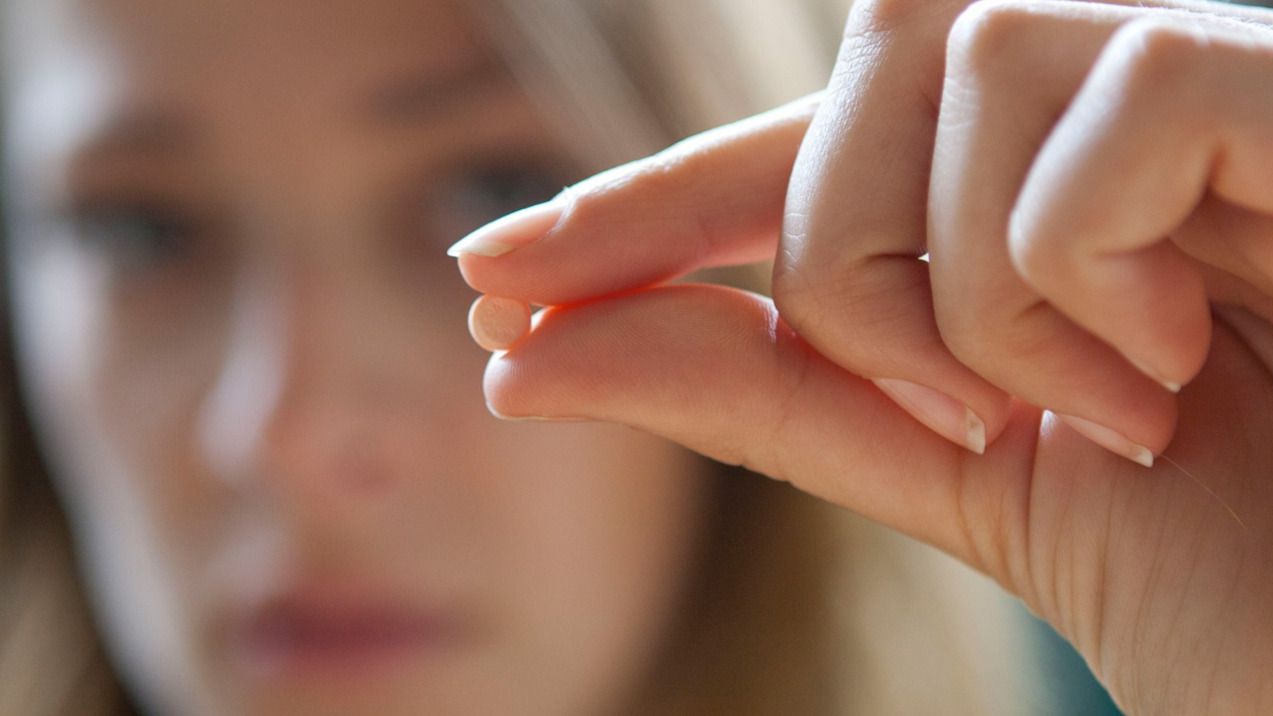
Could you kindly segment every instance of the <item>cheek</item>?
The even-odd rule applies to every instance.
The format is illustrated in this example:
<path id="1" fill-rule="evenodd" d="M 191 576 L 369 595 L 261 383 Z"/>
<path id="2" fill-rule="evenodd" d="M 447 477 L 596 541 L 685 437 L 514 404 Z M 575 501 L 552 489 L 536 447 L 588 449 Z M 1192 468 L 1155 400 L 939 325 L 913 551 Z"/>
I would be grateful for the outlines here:
<path id="1" fill-rule="evenodd" d="M 214 515 L 216 486 L 197 454 L 197 428 L 200 410 L 218 375 L 228 330 L 224 298 L 209 292 L 193 297 L 175 289 L 138 305 L 104 295 L 99 305 L 95 359 L 83 366 L 83 395 L 95 430 L 84 438 L 87 443 L 115 453 L 136 489 L 146 492 L 160 518 L 175 516 L 186 526 L 180 531 L 191 532 L 192 517 Z"/>
<path id="2" fill-rule="evenodd" d="M 208 514 L 214 504 L 209 484 L 190 457 L 190 428 L 200 397 L 213 374 L 222 331 L 216 303 L 174 290 L 168 300 L 151 303 L 147 313 L 137 311 L 111 293 L 106 276 L 80 254 L 53 241 L 18 258 L 14 293 L 22 373 L 42 441 L 64 494 L 80 514 L 102 523 L 119 523 L 110 506 L 128 504 L 128 511 L 144 516 L 148 528 L 165 536 L 161 543 L 175 546 L 187 544 L 197 524 L 190 518 Z"/>
<path id="3" fill-rule="evenodd" d="M 176 315 L 178 310 L 188 309 L 188 302 L 156 303 L 146 318 L 124 309 L 114 301 L 103 272 L 72 250 L 54 245 L 34 250 L 16 259 L 14 290 L 18 341 L 23 374 L 37 416 L 47 429 L 42 433 L 55 443 L 53 454 L 95 452 L 94 459 L 80 458 L 90 464 L 109 453 L 111 461 L 137 462 L 143 459 L 146 447 L 171 434 L 206 382 L 220 329 L 208 303 L 200 314 Z M 156 313 L 168 314 L 154 321 Z"/>
<path id="4" fill-rule="evenodd" d="M 126 665 L 156 675 L 146 686 L 163 685 L 160 701 L 176 702 L 182 692 L 192 689 L 185 651 L 189 643 L 179 587 L 184 581 L 173 558 L 183 553 L 189 529 L 176 526 L 181 517 L 193 515 L 200 500 L 189 480 L 165 480 L 153 466 L 173 459 L 156 452 L 181 426 L 170 417 L 182 413 L 181 397 L 193 394 L 193 374 L 165 374 L 151 370 L 147 343 L 120 331 L 119 317 L 110 310 L 104 278 L 76 256 L 53 249 L 14 258 L 14 321 L 22 383 L 43 449 L 67 506 L 108 638 Z"/>

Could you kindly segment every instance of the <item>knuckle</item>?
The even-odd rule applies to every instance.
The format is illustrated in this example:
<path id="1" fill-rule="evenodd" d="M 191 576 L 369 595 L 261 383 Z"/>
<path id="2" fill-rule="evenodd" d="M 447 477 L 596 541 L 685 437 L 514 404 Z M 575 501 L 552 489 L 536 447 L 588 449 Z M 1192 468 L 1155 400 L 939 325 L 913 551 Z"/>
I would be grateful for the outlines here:
<path id="1" fill-rule="evenodd" d="M 973 4 L 960 14 L 952 26 L 947 41 L 948 66 L 956 70 L 962 69 L 980 74 L 1015 68 L 1015 60 L 1028 51 L 1040 26 L 1041 15 L 1024 0 L 984 0 Z"/>
<path id="2" fill-rule="evenodd" d="M 775 268 L 772 284 L 772 291 L 774 304 L 780 316 L 799 333 L 807 333 L 816 323 L 821 302 L 817 297 L 817 277 L 810 275 L 809 267 L 789 261 L 781 261 Z"/>
<path id="3" fill-rule="evenodd" d="M 858 21 L 849 23 L 851 32 L 863 29 L 873 32 L 890 32 L 898 30 L 911 22 L 919 15 L 932 11 L 935 5 L 941 5 L 931 0 L 868 0 L 854 4 L 854 19 Z"/>
<path id="4" fill-rule="evenodd" d="M 1107 47 L 1106 56 L 1123 76 L 1123 81 L 1133 93 L 1146 92 L 1162 92 L 1194 79 L 1193 70 L 1199 66 L 1198 58 L 1207 52 L 1209 41 L 1202 31 L 1181 23 L 1169 23 L 1157 18 L 1147 18 L 1128 23 L 1117 32 Z"/>
<path id="5" fill-rule="evenodd" d="M 659 222 L 659 212 L 664 209 L 667 220 L 661 228 L 675 232 L 682 241 L 694 247 L 700 255 L 706 253 L 730 237 L 726 227 L 730 223 L 709 208 L 716 200 L 715 195 L 709 194 L 700 186 L 702 177 L 718 174 L 718 168 L 711 153 L 706 151 L 686 151 L 681 147 L 675 147 L 647 159 L 627 178 L 623 198 L 625 204 L 631 207 L 641 207 L 640 219 L 645 222 Z"/>
<path id="6" fill-rule="evenodd" d="M 934 312 L 939 334 L 944 344 L 959 361 L 974 368 L 985 363 L 987 357 L 1002 346 L 999 328 L 1000 322 L 989 316 L 980 308 L 987 308 L 979 304 L 977 309 L 970 310 L 966 304 L 961 301 L 959 307 L 953 307 L 950 302 L 936 302 Z"/>
<path id="7" fill-rule="evenodd" d="M 1008 238 L 1008 251 L 1011 262 L 1018 275 L 1031 284 L 1036 284 L 1065 259 L 1062 250 L 1066 244 L 1061 236 L 1019 216 L 1014 216 Z"/>
<path id="8" fill-rule="evenodd" d="M 799 268 L 776 271 L 774 279 L 774 303 L 783 319 L 801 335 L 845 367 L 862 370 L 876 370 L 889 354 L 890 349 L 879 341 L 880 337 L 897 337 L 912 331 L 917 322 L 915 306 L 931 302 L 926 281 L 921 286 L 908 275 L 915 272 L 901 272 L 886 264 L 898 260 L 891 257 L 875 257 L 866 259 L 813 261 Z"/>
<path id="9" fill-rule="evenodd" d="M 656 199 L 677 194 L 686 182 L 686 177 L 693 176 L 701 162 L 692 154 L 665 150 L 631 166 L 630 171 L 621 179 L 616 179 L 615 188 L 622 187 L 625 199 Z"/>
<path id="10" fill-rule="evenodd" d="M 621 165 L 594 175 L 567 189 L 564 193 L 571 201 L 571 214 L 604 210 L 607 203 L 619 198 L 626 202 L 644 199 L 652 199 L 679 192 L 688 177 L 701 170 L 703 161 L 698 152 L 689 151 L 689 145 L 682 143 L 667 148 L 655 154 L 636 161 Z"/>
<path id="11" fill-rule="evenodd" d="M 596 221 L 604 219 L 609 197 L 620 187 L 625 186 L 625 181 L 618 175 L 597 175 L 582 182 L 566 188 L 559 197 L 567 202 L 567 207 L 563 217 L 558 223 L 558 230 L 572 231 L 578 228 L 593 225 Z"/>
<path id="12" fill-rule="evenodd" d="M 1011 302 L 997 302 L 1005 308 L 995 309 L 996 301 L 979 302 L 976 310 L 938 311 L 938 326 L 943 342 L 958 360 L 995 383 L 1004 377 L 1004 356 L 1012 356 L 1012 365 L 1040 365 L 1057 349 L 1052 332 L 1045 330 L 1047 323 L 1045 313 L 1051 310 L 1047 304 L 1039 302 L 1023 309 Z"/>
<path id="13" fill-rule="evenodd" d="M 816 342 L 836 332 L 836 326 L 857 325 L 863 312 L 857 272 L 834 261 L 805 261 L 799 265 L 784 267 L 774 273 L 774 303 L 783 319 L 799 333 Z"/>
<path id="14" fill-rule="evenodd" d="M 664 152 L 596 175 L 567 189 L 563 194 L 569 205 L 564 218 L 559 224 L 559 231 L 586 231 L 620 222 L 639 220 L 643 222 L 658 222 L 660 209 L 667 209 L 667 216 L 675 216 L 684 205 L 693 202 L 687 195 L 686 186 L 703 173 L 703 158 L 693 154 Z M 685 239 L 704 241 L 709 237 L 688 234 Z M 689 226 L 689 230 L 709 228 L 697 223 Z M 699 215 L 690 213 L 696 221 Z"/>
<path id="15" fill-rule="evenodd" d="M 944 344 L 959 361 L 971 367 L 979 363 L 983 353 L 982 348 L 987 343 L 986 327 L 979 322 L 967 320 L 962 312 L 943 310 L 938 305 L 934 311 L 939 334 Z"/>

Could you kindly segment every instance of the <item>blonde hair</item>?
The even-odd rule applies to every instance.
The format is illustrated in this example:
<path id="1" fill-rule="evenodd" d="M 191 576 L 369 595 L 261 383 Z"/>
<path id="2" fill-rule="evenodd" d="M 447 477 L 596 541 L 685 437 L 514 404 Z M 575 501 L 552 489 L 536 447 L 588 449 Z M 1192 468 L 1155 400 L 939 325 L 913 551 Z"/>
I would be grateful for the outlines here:
<path id="1" fill-rule="evenodd" d="M 1005 673 L 986 646 L 997 638 L 984 615 L 964 606 L 985 598 L 988 589 L 925 549 L 781 484 L 732 468 L 721 467 L 709 527 L 682 609 L 632 704 L 632 714 L 708 714 L 991 713 L 1017 702 L 1010 684 L 994 681 Z M 824 83 L 847 1 L 735 0 L 490 0 L 484 17 L 494 38 L 522 61 L 511 65 L 569 137 L 588 168 L 599 168 L 648 154 L 687 134 L 773 106 Z M 9 392 L 0 494 L 0 714 L 126 714 L 130 707 L 95 636 L 74 569 L 70 540 L 18 398 L 11 363 L 2 377 Z M 732 274 L 735 282 L 763 285 L 763 273 Z M 933 574 L 951 591 L 935 595 Z"/>
<path id="2" fill-rule="evenodd" d="M 85 595 L 77 575 L 70 535 L 62 512 L 35 447 L 35 441 L 19 396 L 9 336 L 5 336 L 0 367 L 4 405 L 0 474 L 0 713 L 39 716 L 68 714 L 124 714 L 130 711 L 94 632 Z"/>

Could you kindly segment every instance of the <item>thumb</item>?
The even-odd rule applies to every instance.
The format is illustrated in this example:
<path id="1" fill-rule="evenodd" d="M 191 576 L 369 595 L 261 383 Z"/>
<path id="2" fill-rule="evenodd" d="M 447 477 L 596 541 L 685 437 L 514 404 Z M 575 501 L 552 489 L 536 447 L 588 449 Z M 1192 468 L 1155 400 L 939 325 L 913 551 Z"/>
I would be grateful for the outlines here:
<path id="1" fill-rule="evenodd" d="M 851 374 L 820 355 L 782 321 L 768 298 L 721 286 L 679 285 L 652 288 L 598 302 L 548 309 L 539 315 L 536 328 L 506 351 L 492 356 L 484 380 L 490 410 L 503 417 L 552 419 L 579 418 L 620 423 L 667 437 L 709 457 L 766 474 L 933 544 L 978 567 L 969 528 L 969 509 L 1002 513 L 1005 505 L 1024 504 L 1039 414 L 1022 405 L 1001 441 L 985 456 L 974 456 L 922 427 L 868 381 Z"/>

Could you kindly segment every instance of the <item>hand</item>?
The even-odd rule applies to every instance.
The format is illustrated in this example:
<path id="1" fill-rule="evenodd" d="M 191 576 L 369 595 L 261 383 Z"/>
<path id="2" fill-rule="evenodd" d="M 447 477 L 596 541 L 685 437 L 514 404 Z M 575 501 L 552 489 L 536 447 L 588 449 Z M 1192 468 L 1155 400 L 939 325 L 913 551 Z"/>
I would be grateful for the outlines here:
<path id="1" fill-rule="evenodd" d="M 557 202 L 490 229 L 461 246 L 461 267 L 472 286 L 491 295 L 550 306 L 527 336 L 514 329 L 488 367 L 485 389 L 492 409 L 508 416 L 578 417 L 621 422 L 670 437 L 717 459 L 746 465 L 937 545 L 998 579 L 1074 643 L 1123 707 L 1135 713 L 1266 713 L 1273 709 L 1273 196 L 1273 15 L 1252 9 L 1176 1 L 1151 7 L 1091 3 L 877 0 L 857 5 L 828 93 L 714 132 L 576 186 Z M 699 267 L 776 258 L 775 300 L 721 287 L 659 284 Z M 509 312 L 503 299 L 475 305 L 475 325 Z"/>

